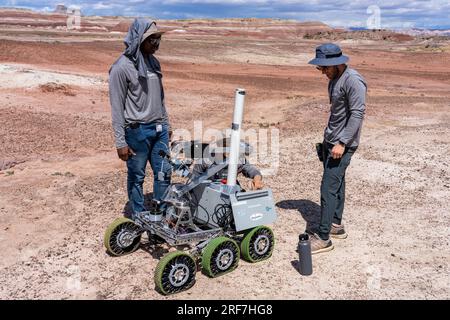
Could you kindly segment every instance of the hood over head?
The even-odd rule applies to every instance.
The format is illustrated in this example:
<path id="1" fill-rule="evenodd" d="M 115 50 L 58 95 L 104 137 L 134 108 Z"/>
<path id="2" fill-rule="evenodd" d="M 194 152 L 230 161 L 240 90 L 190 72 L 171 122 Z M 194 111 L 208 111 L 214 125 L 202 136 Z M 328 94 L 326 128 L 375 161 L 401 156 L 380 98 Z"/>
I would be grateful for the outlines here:
<path id="1" fill-rule="evenodd" d="M 140 49 L 141 44 L 149 34 L 148 33 L 149 30 L 156 30 L 156 22 L 143 18 L 137 18 L 132 23 L 124 40 L 124 43 L 126 47 L 124 54 L 127 57 L 132 61 L 138 71 L 139 77 L 147 78 L 147 72 L 148 68 L 150 68 L 161 76 L 161 71 L 160 66 L 157 60 L 151 57 L 147 57 L 147 65 L 146 62 L 146 58 L 142 53 Z M 155 33 L 163 33 L 157 31 Z"/>

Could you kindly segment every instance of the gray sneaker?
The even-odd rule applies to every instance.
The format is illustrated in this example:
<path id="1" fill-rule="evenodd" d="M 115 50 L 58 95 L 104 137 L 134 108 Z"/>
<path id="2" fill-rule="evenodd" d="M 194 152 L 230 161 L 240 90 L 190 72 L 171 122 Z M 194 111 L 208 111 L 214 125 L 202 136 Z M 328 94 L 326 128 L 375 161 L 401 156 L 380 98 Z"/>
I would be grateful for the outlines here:
<path id="1" fill-rule="evenodd" d="M 333 223 L 331 227 L 330 236 L 337 239 L 345 239 L 349 236 L 348 235 L 345 230 L 343 224 L 340 225 Z"/>
<path id="2" fill-rule="evenodd" d="M 313 254 L 330 251 L 334 249 L 334 245 L 332 243 L 331 239 L 326 240 L 322 240 L 318 234 L 314 233 L 314 235 L 310 238 L 311 246 L 311 253 Z"/>

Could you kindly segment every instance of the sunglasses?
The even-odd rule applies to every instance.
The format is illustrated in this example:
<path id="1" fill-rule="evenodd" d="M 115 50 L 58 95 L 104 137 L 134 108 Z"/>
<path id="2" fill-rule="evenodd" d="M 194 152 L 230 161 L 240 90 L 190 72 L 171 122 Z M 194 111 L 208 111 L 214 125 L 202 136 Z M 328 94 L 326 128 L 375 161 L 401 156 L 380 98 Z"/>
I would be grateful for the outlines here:
<path id="1" fill-rule="evenodd" d="M 150 37 L 145 40 L 151 44 L 151 45 L 157 47 L 155 46 L 159 46 L 161 39 L 161 37 L 156 38 L 152 38 Z"/>
<path id="2" fill-rule="evenodd" d="M 330 67 L 328 66 L 317 66 L 316 69 L 320 71 L 323 71 L 328 69 Z"/>

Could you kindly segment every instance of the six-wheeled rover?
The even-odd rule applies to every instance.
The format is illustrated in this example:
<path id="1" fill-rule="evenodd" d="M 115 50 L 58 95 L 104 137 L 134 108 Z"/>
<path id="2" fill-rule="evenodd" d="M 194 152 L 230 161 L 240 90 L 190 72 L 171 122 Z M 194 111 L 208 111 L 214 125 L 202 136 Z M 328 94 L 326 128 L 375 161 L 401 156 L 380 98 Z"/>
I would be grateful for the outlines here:
<path id="1" fill-rule="evenodd" d="M 150 210 L 136 214 L 131 220 L 122 216 L 109 225 L 104 235 L 104 244 L 110 254 L 117 256 L 128 254 L 139 248 L 142 234 L 147 233 L 148 237 L 162 241 L 175 248 L 184 247 L 184 250 L 178 250 L 167 253 L 159 262 L 155 270 L 154 279 L 156 287 L 162 294 L 172 294 L 188 289 L 194 285 L 197 270 L 201 268 L 208 277 L 215 277 L 234 271 L 238 265 L 240 257 L 252 263 L 268 259 L 272 254 L 274 247 L 274 234 L 267 225 L 275 221 L 276 213 L 271 189 L 244 191 L 236 181 L 238 160 L 248 152 L 248 146 L 240 141 L 240 136 L 245 90 L 236 89 L 236 100 L 231 135 L 230 155 L 220 163 L 213 163 L 206 172 L 192 178 L 192 165 L 198 159 L 198 155 L 205 156 L 205 152 L 210 145 L 194 141 L 185 141 L 172 146 L 170 154 L 161 152 L 160 156 L 166 158 L 176 172 L 187 179 L 185 183 L 174 183 L 169 186 L 161 202 L 153 201 Z M 211 177 L 228 166 L 228 175 L 226 181 L 216 181 Z"/>

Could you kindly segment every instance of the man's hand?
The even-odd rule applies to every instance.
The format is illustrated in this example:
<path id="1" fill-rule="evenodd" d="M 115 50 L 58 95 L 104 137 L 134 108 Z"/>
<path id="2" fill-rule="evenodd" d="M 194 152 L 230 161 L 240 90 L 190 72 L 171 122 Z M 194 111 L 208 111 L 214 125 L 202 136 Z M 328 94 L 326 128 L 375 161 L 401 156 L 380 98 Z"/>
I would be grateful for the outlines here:
<path id="1" fill-rule="evenodd" d="M 342 156 L 345 150 L 345 145 L 341 143 L 335 144 L 331 151 L 331 156 L 332 154 L 333 159 L 338 159 L 342 158 Z"/>
<path id="2" fill-rule="evenodd" d="M 252 190 L 258 190 L 263 188 L 264 186 L 264 182 L 263 184 L 262 177 L 259 175 L 258 175 L 254 177 L 252 183 Z"/>
<path id="3" fill-rule="evenodd" d="M 126 147 L 118 148 L 117 151 L 118 156 L 121 160 L 126 161 L 128 160 L 130 156 L 132 156 L 136 155 L 134 151 L 130 148 L 127 145 Z"/>

